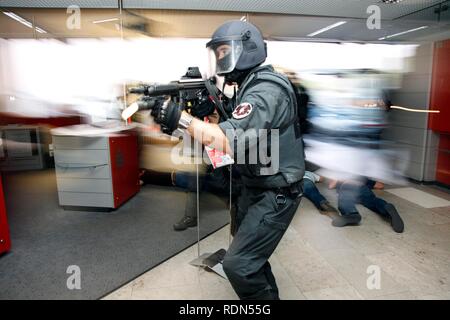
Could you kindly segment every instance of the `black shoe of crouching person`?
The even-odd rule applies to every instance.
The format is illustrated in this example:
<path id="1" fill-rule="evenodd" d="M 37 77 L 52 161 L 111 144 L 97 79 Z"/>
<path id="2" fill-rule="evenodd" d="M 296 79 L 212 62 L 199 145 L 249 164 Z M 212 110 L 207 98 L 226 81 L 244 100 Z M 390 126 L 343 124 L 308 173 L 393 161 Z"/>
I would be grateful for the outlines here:
<path id="1" fill-rule="evenodd" d="M 354 213 L 352 214 L 348 214 L 340 216 L 337 217 L 333 219 L 332 224 L 333 226 L 338 227 L 343 227 L 349 225 L 356 225 L 360 223 L 361 219 L 361 215 L 358 213 Z"/>
<path id="2" fill-rule="evenodd" d="M 385 207 L 385 209 L 388 214 L 390 218 L 391 225 L 394 231 L 398 233 L 402 233 L 404 230 L 404 224 L 402 219 L 393 205 L 388 203 Z"/>
<path id="3" fill-rule="evenodd" d="M 333 219 L 339 216 L 337 209 L 332 206 L 329 202 L 325 200 L 320 203 L 320 205 L 319 209 L 320 213 L 328 216 Z"/>
<path id="4" fill-rule="evenodd" d="M 185 230 L 190 227 L 194 227 L 197 226 L 197 219 L 196 217 L 184 216 L 180 221 L 174 224 L 174 226 L 173 226 L 175 231 L 181 231 Z"/>

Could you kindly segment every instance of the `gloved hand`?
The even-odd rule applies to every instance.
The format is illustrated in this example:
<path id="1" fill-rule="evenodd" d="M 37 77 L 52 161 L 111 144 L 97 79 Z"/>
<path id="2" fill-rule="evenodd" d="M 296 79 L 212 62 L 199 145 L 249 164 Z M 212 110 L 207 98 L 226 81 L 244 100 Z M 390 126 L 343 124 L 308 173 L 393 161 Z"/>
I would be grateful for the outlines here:
<path id="1" fill-rule="evenodd" d="M 198 104 L 191 108 L 191 115 L 200 119 L 201 119 L 214 113 L 215 107 L 215 105 L 211 98 L 207 95 L 206 94 L 202 94 L 199 98 Z"/>
<path id="2" fill-rule="evenodd" d="M 176 104 L 169 100 L 159 103 L 153 107 L 151 113 L 156 123 L 160 124 L 163 132 L 167 134 L 170 134 L 177 129 L 178 125 L 181 115 L 181 110 Z"/>

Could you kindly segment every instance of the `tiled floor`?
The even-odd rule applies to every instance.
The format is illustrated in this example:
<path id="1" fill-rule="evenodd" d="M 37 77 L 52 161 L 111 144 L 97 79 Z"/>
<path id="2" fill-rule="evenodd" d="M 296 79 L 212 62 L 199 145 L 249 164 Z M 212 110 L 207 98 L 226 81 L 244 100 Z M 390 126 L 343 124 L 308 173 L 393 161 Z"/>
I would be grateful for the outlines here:
<path id="1" fill-rule="evenodd" d="M 405 221 L 405 231 L 402 235 L 394 233 L 389 224 L 367 209 L 359 206 L 363 219 L 361 225 L 343 228 L 335 228 L 331 226 L 329 218 L 320 214 L 308 200 L 304 199 L 294 219 L 270 261 L 280 290 L 281 299 L 450 299 L 450 206 L 433 208 L 425 208 L 384 191 L 376 191 L 379 195 L 396 206 Z M 228 281 L 211 272 L 189 265 L 190 261 L 197 257 L 197 246 L 196 244 L 109 295 L 104 299 L 238 299 Z M 227 226 L 200 242 L 200 253 L 215 251 L 227 247 L 229 239 L 229 230 Z M 413 187 L 446 200 L 450 200 L 450 193 L 427 186 L 414 186 Z M 367 288 L 374 276 L 369 266 L 380 271 L 379 288 Z M 319 187 L 332 203 L 336 205 L 336 196 L 334 191 L 325 189 L 323 185 Z"/>

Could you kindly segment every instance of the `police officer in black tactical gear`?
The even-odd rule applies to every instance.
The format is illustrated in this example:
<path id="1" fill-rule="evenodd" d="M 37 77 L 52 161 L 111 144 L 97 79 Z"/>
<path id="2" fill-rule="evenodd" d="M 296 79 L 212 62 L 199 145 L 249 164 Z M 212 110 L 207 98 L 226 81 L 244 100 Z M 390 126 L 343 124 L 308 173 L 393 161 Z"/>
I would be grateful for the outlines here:
<path id="1" fill-rule="evenodd" d="M 274 251 L 289 225 L 299 205 L 302 193 L 301 183 L 304 173 L 304 152 L 298 120 L 295 93 L 288 79 L 284 76 L 275 72 L 271 65 L 261 66 L 267 55 L 267 49 L 261 33 L 254 25 L 243 21 L 229 21 L 220 26 L 214 33 L 207 45 L 210 55 L 210 64 L 216 69 L 215 74 L 223 76 L 228 84 L 237 84 L 236 105 L 230 118 L 218 124 L 206 123 L 189 115 L 170 102 L 153 109 L 152 114 L 157 122 L 168 132 L 182 127 L 197 140 L 236 157 L 237 150 L 245 150 L 245 162 L 236 164 L 242 177 L 243 190 L 237 202 L 237 208 L 234 237 L 223 262 L 223 268 L 235 291 L 241 299 L 279 299 L 278 288 L 268 260 Z M 262 145 L 270 151 L 270 162 L 267 158 L 254 161 L 249 160 L 251 152 Z"/>

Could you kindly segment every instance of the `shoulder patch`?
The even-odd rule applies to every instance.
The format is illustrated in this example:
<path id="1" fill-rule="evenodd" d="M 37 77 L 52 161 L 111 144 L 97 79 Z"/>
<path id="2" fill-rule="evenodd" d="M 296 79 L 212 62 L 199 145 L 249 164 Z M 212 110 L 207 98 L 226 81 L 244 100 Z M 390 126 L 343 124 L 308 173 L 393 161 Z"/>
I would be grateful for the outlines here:
<path id="1" fill-rule="evenodd" d="M 249 103 L 245 102 L 240 104 L 235 108 L 235 109 L 232 114 L 233 118 L 237 119 L 241 119 L 246 117 L 252 112 L 253 106 Z"/>

